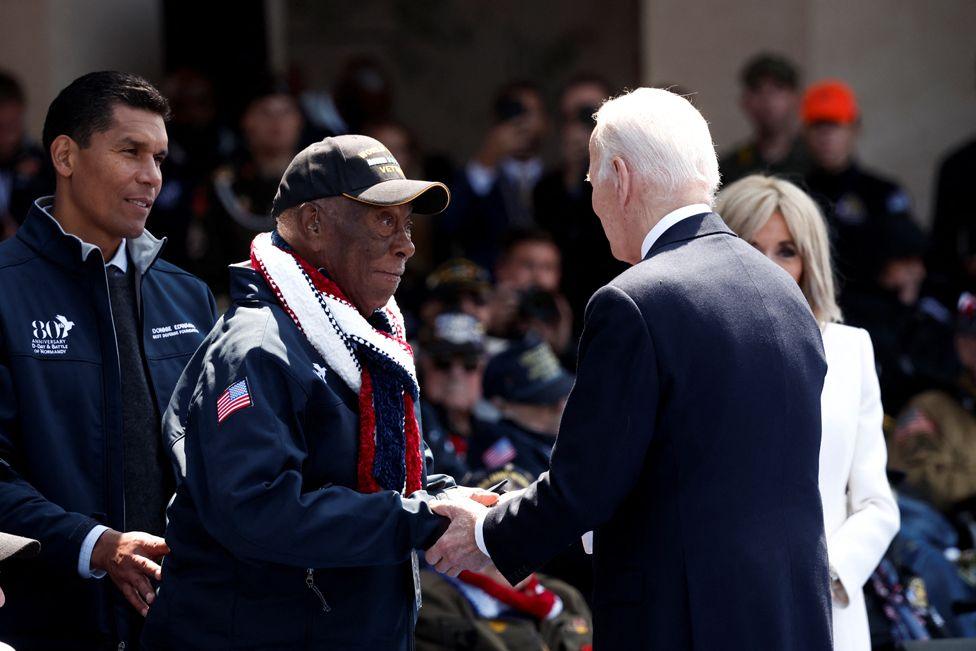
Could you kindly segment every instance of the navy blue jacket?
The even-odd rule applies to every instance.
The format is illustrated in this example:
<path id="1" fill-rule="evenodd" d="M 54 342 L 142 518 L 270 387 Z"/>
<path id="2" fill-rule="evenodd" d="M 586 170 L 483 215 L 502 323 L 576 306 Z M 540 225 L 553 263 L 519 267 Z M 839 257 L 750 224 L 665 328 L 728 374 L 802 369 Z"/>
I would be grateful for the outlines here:
<path id="1" fill-rule="evenodd" d="M 0 579 L 8 601 L 0 611 L 0 638 L 18 649 L 53 648 L 116 648 L 116 641 L 128 639 L 124 624 L 131 610 L 109 578 L 82 580 L 77 570 L 81 542 L 97 523 L 125 531 L 121 386 L 119 360 L 104 262 L 96 248 L 86 251 L 79 239 L 69 235 L 39 206 L 50 206 L 50 198 L 37 201 L 15 237 L 0 244 L 0 530 L 41 540 L 42 546 L 38 558 L 9 563 Z M 157 258 L 163 243 L 147 233 L 126 242 L 128 254 L 136 269 L 138 303 L 149 382 L 161 414 L 165 408 L 182 369 L 216 318 L 216 305 L 207 287 L 194 277 Z"/>
<path id="2" fill-rule="evenodd" d="M 164 431 L 184 476 L 168 515 L 166 538 L 171 550 L 163 564 L 163 580 L 141 638 L 146 649 L 407 649 L 411 644 L 416 611 L 412 565 L 414 550 L 427 548 L 446 529 L 446 519 L 431 513 L 424 490 L 408 497 L 390 490 L 367 494 L 356 492 L 359 430 L 358 398 L 317 353 L 278 302 L 261 276 L 249 268 L 231 267 L 231 291 L 234 302 L 189 363 L 164 417 Z M 231 385 L 245 379 L 252 404 L 217 421 L 217 399 Z"/>
<path id="3" fill-rule="evenodd" d="M 549 469 L 551 452 L 555 440 L 554 436 L 529 430 L 508 419 L 503 419 L 495 423 L 487 424 L 473 435 L 468 452 L 468 463 L 472 470 L 486 469 L 490 472 L 500 466 L 487 467 L 484 456 L 487 451 L 504 439 L 508 439 L 514 451 L 514 456 L 507 462 L 526 472 L 534 479 Z"/>
<path id="4" fill-rule="evenodd" d="M 566 407 L 548 471 L 520 497 L 489 511 L 484 528 L 485 545 L 499 570 L 514 583 L 587 531 L 594 529 L 594 647 L 600 651 L 645 649 L 823 651 L 831 649 L 829 580 L 818 479 L 821 420 L 820 397 L 826 368 L 819 329 L 799 288 L 785 272 L 731 233 L 716 214 L 704 214 L 682 220 L 664 233 L 643 260 L 596 293 L 587 306 L 577 378 Z"/>

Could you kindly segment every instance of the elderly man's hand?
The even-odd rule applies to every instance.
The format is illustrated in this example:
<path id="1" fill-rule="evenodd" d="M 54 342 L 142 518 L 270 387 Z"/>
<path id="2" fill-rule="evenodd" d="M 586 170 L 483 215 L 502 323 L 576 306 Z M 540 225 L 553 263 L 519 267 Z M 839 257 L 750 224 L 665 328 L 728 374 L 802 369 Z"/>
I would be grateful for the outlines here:
<path id="1" fill-rule="evenodd" d="M 105 571 L 130 603 L 143 616 L 147 615 L 149 606 L 155 598 L 155 592 L 147 576 L 161 581 L 161 568 L 158 562 L 170 551 L 164 539 L 142 532 L 128 532 L 122 533 L 109 529 L 102 533 L 95 545 L 91 557 L 92 569 Z"/>
<path id="2" fill-rule="evenodd" d="M 437 542 L 426 551 L 425 558 L 439 572 L 454 577 L 464 570 L 481 571 L 491 560 L 481 552 L 477 546 L 475 538 L 475 527 L 478 516 L 487 508 L 470 500 L 466 500 L 433 502 L 430 507 L 435 513 L 451 518 L 450 526 Z"/>
<path id="3" fill-rule="evenodd" d="M 456 486 L 446 490 L 438 496 L 450 500 L 470 499 L 484 506 L 489 507 L 495 505 L 499 500 L 499 495 L 481 488 L 460 486 Z"/>

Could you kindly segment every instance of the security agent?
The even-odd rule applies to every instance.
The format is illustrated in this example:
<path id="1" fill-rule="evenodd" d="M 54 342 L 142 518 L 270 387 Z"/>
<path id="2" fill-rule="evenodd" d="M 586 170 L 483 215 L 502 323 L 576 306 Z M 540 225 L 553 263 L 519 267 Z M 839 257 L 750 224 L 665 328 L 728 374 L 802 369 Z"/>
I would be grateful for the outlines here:
<path id="1" fill-rule="evenodd" d="M 15 237 L 0 244 L 0 455 L 0 530 L 41 541 L 38 558 L 12 566 L 3 578 L 11 603 L 0 611 L 2 638 L 20 650 L 135 648 L 143 616 L 153 600 L 152 581 L 159 578 L 158 560 L 168 551 L 163 538 L 164 510 L 176 480 L 164 456 L 159 421 L 183 367 L 217 317 L 213 297 L 202 282 L 159 258 L 164 243 L 144 230 L 145 221 L 161 186 L 160 164 L 167 151 L 167 101 L 145 79 L 117 72 L 97 72 L 76 79 L 52 101 L 44 126 L 44 144 L 57 174 L 56 195 L 37 199 Z"/>
<path id="2" fill-rule="evenodd" d="M 409 649 L 419 602 L 416 552 L 433 544 L 447 524 L 426 505 L 435 484 L 444 489 L 454 481 L 428 478 L 419 432 L 416 375 L 393 294 L 414 247 L 410 239 L 411 213 L 434 214 L 444 209 L 450 197 L 443 184 L 407 180 L 387 148 L 371 138 L 350 135 L 324 139 L 299 153 L 285 172 L 274 203 L 277 230 L 255 237 L 250 263 L 231 266 L 232 305 L 188 364 L 164 419 L 164 428 L 184 477 L 170 510 L 166 538 L 171 548 L 157 600 L 147 621 L 142 643 L 149 649 L 275 648 Z"/>

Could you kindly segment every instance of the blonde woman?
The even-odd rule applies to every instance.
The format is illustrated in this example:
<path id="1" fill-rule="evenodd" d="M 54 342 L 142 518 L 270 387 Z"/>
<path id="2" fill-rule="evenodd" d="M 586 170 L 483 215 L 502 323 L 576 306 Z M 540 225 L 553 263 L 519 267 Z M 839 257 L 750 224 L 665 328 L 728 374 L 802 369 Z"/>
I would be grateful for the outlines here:
<path id="1" fill-rule="evenodd" d="M 781 179 L 752 175 L 730 185 L 719 194 L 716 209 L 731 229 L 791 275 L 800 287 L 821 327 L 828 367 L 822 394 L 822 434 L 819 477 L 832 585 L 834 649 L 845 651 L 869 651 L 870 638 L 862 588 L 879 562 L 899 527 L 899 514 L 885 475 L 887 454 L 882 429 L 882 409 L 871 341 L 866 331 L 840 324 L 841 314 L 837 304 L 825 222 L 813 200 L 795 185 Z"/>

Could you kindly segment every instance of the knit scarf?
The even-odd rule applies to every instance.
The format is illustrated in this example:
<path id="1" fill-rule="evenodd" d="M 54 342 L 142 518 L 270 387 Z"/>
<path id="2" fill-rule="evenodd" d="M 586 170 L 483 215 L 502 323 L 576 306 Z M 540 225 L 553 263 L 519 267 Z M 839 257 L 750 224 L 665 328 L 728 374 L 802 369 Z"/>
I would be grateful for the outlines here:
<path id="1" fill-rule="evenodd" d="M 259 234 L 251 244 L 251 265 L 262 275 L 284 309 L 326 363 L 359 398 L 359 432 L 357 470 L 357 491 L 368 493 L 386 490 L 404 491 L 408 495 L 421 488 L 422 465 L 420 435 L 415 409 L 419 394 L 412 350 L 406 340 L 402 315 L 394 299 L 373 314 L 370 321 L 363 317 L 337 284 L 298 255 L 276 232 Z"/>

